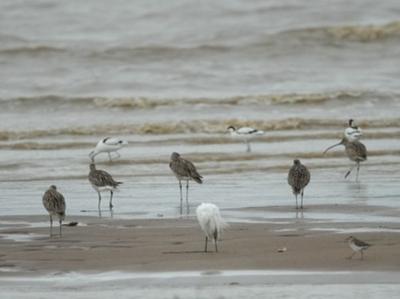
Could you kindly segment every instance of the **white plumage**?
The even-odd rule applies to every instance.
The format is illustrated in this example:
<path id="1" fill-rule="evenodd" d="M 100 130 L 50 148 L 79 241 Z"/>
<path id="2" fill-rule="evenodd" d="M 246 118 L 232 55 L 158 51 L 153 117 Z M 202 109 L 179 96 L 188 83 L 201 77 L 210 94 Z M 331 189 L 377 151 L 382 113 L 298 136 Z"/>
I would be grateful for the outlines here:
<path id="1" fill-rule="evenodd" d="M 106 137 L 98 142 L 95 148 L 92 152 L 89 153 L 89 156 L 94 163 L 94 157 L 101 153 L 108 153 L 109 159 L 111 161 L 112 161 L 110 152 L 115 152 L 117 153 L 117 157 L 120 157 L 120 155 L 117 151 L 129 143 L 125 140 L 121 139 L 112 137 Z"/>
<path id="2" fill-rule="evenodd" d="M 206 235 L 205 240 L 205 252 L 207 252 L 207 248 L 208 240 L 210 239 L 214 240 L 215 247 L 215 251 L 218 252 L 218 248 L 217 243 L 222 231 L 227 225 L 222 218 L 220 214 L 219 208 L 215 205 L 211 203 L 202 203 L 197 207 L 196 212 L 197 218 L 201 228 Z"/>
<path id="3" fill-rule="evenodd" d="M 245 142 L 247 146 L 247 152 L 251 152 L 250 140 L 251 138 L 256 136 L 260 136 L 264 134 L 264 131 L 255 129 L 250 127 L 242 127 L 238 129 L 230 125 L 227 129 L 230 133 L 232 137 L 238 137 L 245 141 Z"/>
<path id="4" fill-rule="evenodd" d="M 355 125 L 353 119 L 350 119 L 349 122 L 349 127 L 344 130 L 344 137 L 350 142 L 358 141 L 362 136 L 362 132 L 361 128 Z"/>

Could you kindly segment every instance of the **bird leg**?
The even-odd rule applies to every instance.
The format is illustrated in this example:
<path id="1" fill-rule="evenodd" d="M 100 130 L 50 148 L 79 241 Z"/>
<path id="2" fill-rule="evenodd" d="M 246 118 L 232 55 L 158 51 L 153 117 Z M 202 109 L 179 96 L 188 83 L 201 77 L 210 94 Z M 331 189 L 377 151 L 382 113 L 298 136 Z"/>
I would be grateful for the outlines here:
<path id="1" fill-rule="evenodd" d="M 214 237 L 215 251 L 218 252 L 217 242 L 218 238 L 218 231 L 216 228 L 214 232 Z"/>
<path id="2" fill-rule="evenodd" d="M 205 240 L 205 248 L 204 252 L 207 252 L 207 248 L 208 238 L 206 235 Z"/>
<path id="3" fill-rule="evenodd" d="M 187 216 L 189 213 L 189 205 L 188 196 L 189 184 L 189 180 L 187 180 L 186 189 L 186 200 Z"/>
<path id="4" fill-rule="evenodd" d="M 101 207 L 101 195 L 99 191 L 98 193 L 98 208 L 100 211 Z"/>
<path id="5" fill-rule="evenodd" d="M 347 178 L 350 174 L 353 169 L 354 169 L 357 164 L 355 164 L 355 165 L 350 168 L 350 169 L 346 174 L 344 178 Z"/>
<path id="6" fill-rule="evenodd" d="M 361 255 L 361 258 L 359 259 L 363 260 L 363 250 L 360 251 Z"/>
<path id="7" fill-rule="evenodd" d="M 182 189 L 182 185 L 181 180 L 179 180 L 180 196 L 180 215 L 182 215 L 183 211 L 183 202 Z"/>
<path id="8" fill-rule="evenodd" d="M 117 151 L 115 152 L 117 156 L 116 157 L 117 159 L 120 158 L 120 155 Z"/>
<path id="9" fill-rule="evenodd" d="M 98 207 L 99 217 L 101 217 L 101 195 L 99 191 L 98 194 L 98 200 L 99 198 L 98 203 Z"/>
<path id="10" fill-rule="evenodd" d="M 113 207 L 112 200 L 113 196 L 113 192 L 111 189 L 110 194 L 110 198 L 109 207 L 111 211 Z"/>
<path id="11" fill-rule="evenodd" d="M 59 235 L 61 238 L 62 234 L 62 221 L 63 220 L 59 219 Z"/>
<path id="12" fill-rule="evenodd" d="M 110 152 L 108 152 L 109 160 L 111 163 L 112 161 L 112 160 Z"/>
<path id="13" fill-rule="evenodd" d="M 346 258 L 348 259 L 352 259 L 352 258 L 356 252 L 353 252 L 353 254 Z"/>
<path id="14" fill-rule="evenodd" d="M 246 145 L 247 145 L 247 149 L 246 152 L 251 152 L 251 148 L 250 143 L 248 139 L 245 139 Z"/>
<path id="15" fill-rule="evenodd" d="M 360 163 L 361 162 L 357 161 L 357 171 L 356 178 L 356 182 L 358 182 L 359 172 L 360 167 Z"/>
<path id="16" fill-rule="evenodd" d="M 295 193 L 296 203 L 296 209 L 298 209 L 298 197 L 297 193 Z"/>
<path id="17" fill-rule="evenodd" d="M 49 215 L 50 217 L 50 237 L 52 237 L 52 232 L 53 224 L 53 220 L 51 215 Z"/>
<path id="18" fill-rule="evenodd" d="M 303 201 L 304 189 L 302 189 L 301 192 L 301 204 L 300 208 L 303 209 Z"/>

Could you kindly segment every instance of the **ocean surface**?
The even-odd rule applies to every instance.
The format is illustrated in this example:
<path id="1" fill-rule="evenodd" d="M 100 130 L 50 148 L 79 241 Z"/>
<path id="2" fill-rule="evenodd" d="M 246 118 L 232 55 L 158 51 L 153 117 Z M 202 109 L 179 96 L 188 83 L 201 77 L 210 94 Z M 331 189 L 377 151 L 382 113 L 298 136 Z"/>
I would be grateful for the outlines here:
<path id="1" fill-rule="evenodd" d="M 395 272 L 345 272 L 303 271 L 266 271 L 226 271 L 138 273 L 118 272 L 90 273 L 54 273 L 46 275 L 31 277 L 9 277 L 0 279 L 0 286 L 7 298 L 26 298 L 26 290 L 29 289 L 29 298 L 48 298 L 53 295 L 62 298 L 106 298 L 117 295 L 129 298 L 200 298 L 258 298 L 266 296 L 274 298 L 389 298 L 397 298 L 400 288 L 398 284 L 399 274 Z"/>
<path id="2" fill-rule="evenodd" d="M 120 151 L 121 158 L 110 164 L 105 154 L 97 157 L 98 167 L 111 173 L 116 179 L 124 182 L 114 200 L 114 217 L 176 217 L 180 201 L 178 185 L 168 166 L 170 154 L 175 150 L 194 162 L 204 179 L 204 185 L 191 184 L 190 195 L 191 210 L 204 201 L 214 202 L 224 209 L 260 206 L 294 205 L 294 198 L 286 181 L 287 173 L 294 158 L 299 158 L 311 170 L 312 180 L 305 193 L 305 204 L 358 204 L 400 208 L 399 170 L 400 162 L 400 4 L 398 0 L 376 1 L 363 0 L 343 1 L 277 1 L 196 1 L 192 0 L 150 1 L 105 0 L 75 1 L 27 1 L 1 0 L 0 8 L 0 215 L 46 214 L 40 199 L 49 185 L 56 184 L 67 200 L 67 215 L 96 215 L 97 195 L 88 182 L 89 160 L 88 155 L 99 139 L 109 136 L 119 136 L 128 140 L 129 145 Z M 354 183 L 354 173 L 347 181 L 342 177 L 352 165 L 340 147 L 325 157 L 322 153 L 325 148 L 339 141 L 349 118 L 354 118 L 364 133 L 363 140 L 369 151 L 368 161 L 361 164 L 360 183 Z M 266 132 L 252 142 L 253 153 L 245 153 L 245 145 L 239 140 L 231 138 L 225 131 L 229 125 L 255 127 Z"/>

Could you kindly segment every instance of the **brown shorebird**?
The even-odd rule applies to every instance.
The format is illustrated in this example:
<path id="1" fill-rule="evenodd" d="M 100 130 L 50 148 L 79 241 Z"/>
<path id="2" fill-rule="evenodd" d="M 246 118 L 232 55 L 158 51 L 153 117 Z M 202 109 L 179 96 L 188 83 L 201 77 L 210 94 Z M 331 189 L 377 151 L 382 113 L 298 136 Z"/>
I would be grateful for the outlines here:
<path id="1" fill-rule="evenodd" d="M 331 149 L 335 147 L 340 145 L 344 145 L 346 153 L 349 159 L 356 162 L 356 164 L 350 168 L 348 172 L 346 173 L 345 178 L 347 178 L 353 169 L 357 166 L 357 170 L 356 181 L 358 181 L 359 172 L 360 166 L 360 162 L 366 161 L 367 159 L 367 150 L 365 146 L 365 145 L 358 141 L 350 141 L 346 138 L 343 138 L 339 143 L 329 147 L 324 151 L 324 154 Z"/>
<path id="2" fill-rule="evenodd" d="M 186 180 L 186 200 L 187 214 L 189 214 L 188 192 L 189 188 L 189 180 L 193 180 L 202 185 L 202 177 L 197 171 L 193 163 L 185 159 L 181 158 L 180 154 L 173 152 L 171 156 L 171 159 L 169 164 L 170 168 L 175 175 L 179 182 L 180 194 L 180 214 L 182 215 L 183 206 L 182 187 L 182 180 Z"/>
<path id="3" fill-rule="evenodd" d="M 110 211 L 113 207 L 112 200 L 113 196 L 113 192 L 117 190 L 118 185 L 122 184 L 122 182 L 115 181 L 110 174 L 105 171 L 101 170 L 97 170 L 95 164 L 91 162 L 90 167 L 90 171 L 88 177 L 89 181 L 95 190 L 97 191 L 99 200 L 98 204 L 99 214 L 101 210 L 100 208 L 101 202 L 101 195 L 100 193 L 104 191 L 110 191 L 110 201 L 109 203 Z"/>
<path id="4" fill-rule="evenodd" d="M 209 203 L 203 203 L 197 207 L 196 211 L 196 215 L 201 228 L 205 234 L 205 252 L 207 252 L 207 248 L 208 240 L 211 239 L 214 241 L 215 247 L 215 251 L 218 252 L 218 248 L 217 243 L 220 237 L 222 231 L 227 225 L 221 217 L 219 209 L 215 204 Z"/>
<path id="5" fill-rule="evenodd" d="M 42 200 L 43 204 L 45 208 L 48 212 L 50 217 L 50 237 L 52 236 L 53 220 L 52 216 L 57 216 L 59 220 L 59 234 L 61 238 L 62 232 L 62 221 L 64 220 L 66 207 L 65 200 L 63 195 L 57 191 L 57 189 L 55 185 L 51 185 L 48 190 L 44 193 Z"/>
<path id="6" fill-rule="evenodd" d="M 291 186 L 296 199 L 296 209 L 298 209 L 298 194 L 301 194 L 301 203 L 300 208 L 303 209 L 303 201 L 304 189 L 308 184 L 310 181 L 310 173 L 307 168 L 303 165 L 301 164 L 300 160 L 296 159 L 295 159 L 293 165 L 289 171 L 288 178 L 288 182 L 290 186 Z"/>
<path id="7" fill-rule="evenodd" d="M 362 253 L 361 254 L 361 261 L 363 258 L 363 251 L 368 249 L 371 245 L 356 238 L 352 236 L 346 238 L 346 240 L 351 249 L 354 251 L 352 255 L 348 257 L 348 259 L 352 259 L 353 256 L 358 252 Z"/>

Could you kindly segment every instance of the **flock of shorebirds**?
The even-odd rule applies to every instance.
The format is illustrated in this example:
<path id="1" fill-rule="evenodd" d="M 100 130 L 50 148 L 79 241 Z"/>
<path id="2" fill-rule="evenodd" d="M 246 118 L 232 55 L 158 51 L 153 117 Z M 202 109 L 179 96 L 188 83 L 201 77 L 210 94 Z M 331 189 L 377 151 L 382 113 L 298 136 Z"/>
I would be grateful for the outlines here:
<path id="1" fill-rule="evenodd" d="M 100 214 L 101 196 L 101 192 L 110 191 L 109 207 L 111 211 L 113 207 L 112 201 L 114 192 L 122 182 L 115 181 L 109 173 L 103 170 L 96 169 L 94 158 L 101 153 L 107 153 L 111 162 L 112 160 L 111 153 L 116 153 L 119 158 L 118 150 L 128 144 L 125 140 L 107 137 L 99 141 L 94 150 L 90 152 L 89 156 L 91 160 L 88 178 L 89 182 L 98 194 L 98 208 Z M 348 158 L 355 163 L 344 176 L 347 178 L 353 169 L 357 167 L 356 181 L 358 179 L 360 163 L 367 159 L 367 150 L 364 144 L 359 141 L 362 135 L 361 129 L 355 125 L 354 120 L 350 119 L 348 127 L 344 130 L 343 139 L 338 143 L 326 149 L 324 153 L 336 146 L 343 145 Z M 215 250 L 218 251 L 217 242 L 220 236 L 222 230 L 226 225 L 220 215 L 219 208 L 215 205 L 211 203 L 203 203 L 196 208 L 196 214 L 201 228 L 205 234 L 205 253 L 207 249 L 208 240 L 213 240 L 215 245 Z M 182 216 L 183 210 L 183 202 L 182 181 L 186 181 L 186 211 L 189 215 L 189 201 L 188 197 L 189 185 L 189 181 L 192 180 L 200 184 L 202 183 L 202 177 L 192 162 L 186 159 L 182 158 L 180 154 L 172 152 L 169 165 L 171 170 L 176 177 L 179 183 L 180 195 L 180 213 Z M 310 181 L 311 176 L 309 171 L 305 165 L 301 164 L 300 160 L 295 159 L 288 173 L 288 183 L 291 187 L 296 199 L 296 209 L 303 209 L 303 200 L 304 190 Z M 62 221 L 64 220 L 66 207 L 64 196 L 57 190 L 56 186 L 51 185 L 47 191 L 43 194 L 43 205 L 48 212 L 50 217 L 50 236 L 52 236 L 53 220 L 53 216 L 58 218 L 59 224 L 59 234 L 61 237 L 62 231 Z M 246 151 L 251 152 L 250 141 L 252 137 L 263 135 L 263 131 L 248 127 L 244 127 L 237 129 L 230 125 L 227 130 L 234 137 L 242 138 L 246 144 Z M 351 236 L 347 239 L 349 245 L 354 252 L 349 258 L 352 258 L 355 253 L 360 252 L 363 260 L 363 251 L 367 249 L 370 245 Z M 298 195 L 302 196 L 300 206 L 298 204 Z"/>

